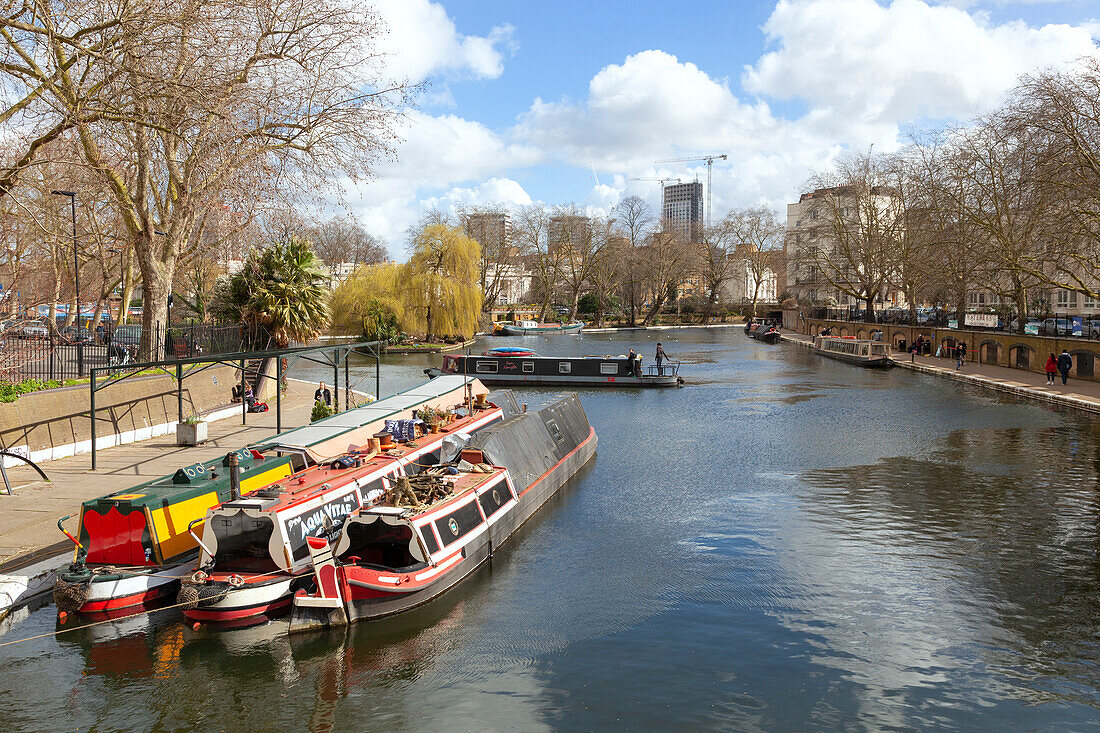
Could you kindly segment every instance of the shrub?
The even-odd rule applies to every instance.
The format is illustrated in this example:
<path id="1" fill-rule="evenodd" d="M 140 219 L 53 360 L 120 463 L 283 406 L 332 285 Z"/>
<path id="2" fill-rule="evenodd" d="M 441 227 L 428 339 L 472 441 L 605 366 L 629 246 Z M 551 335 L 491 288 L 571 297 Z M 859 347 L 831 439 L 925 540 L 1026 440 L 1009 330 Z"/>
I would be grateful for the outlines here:
<path id="1" fill-rule="evenodd" d="M 315 422 L 324 418 L 331 416 L 333 413 L 333 409 L 322 401 L 318 400 L 315 403 L 312 409 L 310 418 L 311 422 Z"/>

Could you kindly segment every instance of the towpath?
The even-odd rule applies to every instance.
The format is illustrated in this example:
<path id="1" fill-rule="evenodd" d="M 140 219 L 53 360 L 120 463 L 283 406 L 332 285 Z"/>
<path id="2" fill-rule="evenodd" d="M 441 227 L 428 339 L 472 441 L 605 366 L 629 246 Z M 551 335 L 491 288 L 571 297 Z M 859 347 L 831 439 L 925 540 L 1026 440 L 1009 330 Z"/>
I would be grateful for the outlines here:
<path id="1" fill-rule="evenodd" d="M 14 487 L 13 495 L 0 495 L 0 564 L 20 564 L 32 553 L 41 557 L 73 547 L 57 530 L 57 519 L 67 514 L 76 515 L 82 501 L 126 488 L 143 481 L 173 472 L 177 468 L 212 459 L 276 433 L 276 416 L 272 399 L 270 412 L 248 414 L 246 426 L 239 415 L 209 424 L 209 439 L 205 445 L 194 447 L 176 446 L 173 434 L 97 451 L 97 471 L 90 471 L 90 455 L 84 454 L 41 464 L 51 481 L 43 481 L 29 468 L 8 468 L 7 473 Z M 284 430 L 309 423 L 314 385 L 290 380 L 282 401 Z M 69 530 L 75 529 L 75 520 L 69 520 Z"/>
<path id="2" fill-rule="evenodd" d="M 1068 385 L 1063 386 L 1059 376 L 1054 386 L 1046 385 L 1046 374 L 985 364 L 966 363 L 961 370 L 956 370 L 956 359 L 924 356 L 911 360 L 911 354 L 899 354 L 893 356 L 896 366 L 924 373 L 979 385 L 987 388 L 1018 395 L 1027 398 L 1093 412 L 1100 413 L 1100 383 L 1070 377 Z M 811 337 L 784 331 L 783 340 L 811 347 Z"/>

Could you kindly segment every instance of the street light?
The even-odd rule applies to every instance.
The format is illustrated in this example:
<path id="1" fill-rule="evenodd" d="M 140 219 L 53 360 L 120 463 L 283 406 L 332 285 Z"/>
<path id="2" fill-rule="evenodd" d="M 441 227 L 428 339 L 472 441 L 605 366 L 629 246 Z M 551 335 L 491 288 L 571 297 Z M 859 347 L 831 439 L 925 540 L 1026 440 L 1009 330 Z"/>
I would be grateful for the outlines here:
<path id="1" fill-rule="evenodd" d="M 71 204 L 74 265 L 74 276 L 76 296 L 75 295 L 76 307 L 76 325 L 79 330 L 80 324 L 80 294 L 79 271 L 77 249 L 77 241 L 75 211 L 75 192 L 62 190 L 52 190 L 50 194 L 69 197 Z"/>

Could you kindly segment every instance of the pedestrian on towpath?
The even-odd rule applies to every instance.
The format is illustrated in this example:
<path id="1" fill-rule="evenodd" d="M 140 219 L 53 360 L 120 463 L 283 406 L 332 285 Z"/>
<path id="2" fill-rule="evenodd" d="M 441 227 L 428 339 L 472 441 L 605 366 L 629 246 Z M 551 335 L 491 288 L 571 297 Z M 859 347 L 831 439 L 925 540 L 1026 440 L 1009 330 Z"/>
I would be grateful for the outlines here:
<path id="1" fill-rule="evenodd" d="M 1054 385 L 1056 373 L 1058 371 L 1057 360 L 1054 353 L 1050 353 L 1045 368 L 1047 379 L 1047 385 Z"/>
<path id="2" fill-rule="evenodd" d="M 956 352 L 957 358 L 957 370 L 960 370 L 965 363 L 966 351 L 966 346 L 965 342 L 959 341 L 957 344 Z"/>
<path id="3" fill-rule="evenodd" d="M 660 342 L 657 342 L 655 357 L 658 375 L 663 374 L 662 367 L 662 362 L 668 358 Z"/>
<path id="4" fill-rule="evenodd" d="M 331 406 L 332 398 L 331 392 L 326 386 L 325 382 L 321 381 L 319 384 L 318 388 L 315 392 L 315 402 L 323 402 L 327 406 Z"/>
<path id="5" fill-rule="evenodd" d="M 1072 357 L 1065 348 L 1062 353 L 1058 356 L 1057 363 L 1058 370 L 1060 373 L 1063 385 L 1067 384 L 1068 373 L 1072 367 Z"/>

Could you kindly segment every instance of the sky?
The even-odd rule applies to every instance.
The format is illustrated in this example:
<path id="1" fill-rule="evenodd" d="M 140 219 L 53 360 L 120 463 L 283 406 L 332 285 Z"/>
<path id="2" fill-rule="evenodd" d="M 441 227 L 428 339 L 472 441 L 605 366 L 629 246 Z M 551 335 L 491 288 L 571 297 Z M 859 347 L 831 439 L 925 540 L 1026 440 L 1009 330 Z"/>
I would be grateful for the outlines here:
<path id="1" fill-rule="evenodd" d="M 599 215 L 630 194 L 659 205 L 660 183 L 631 178 L 707 179 L 705 163 L 655 163 L 665 159 L 725 153 L 712 169 L 715 217 L 734 207 L 765 204 L 782 214 L 813 174 L 845 151 L 893 151 L 916 131 L 965 122 L 1000 105 L 1020 74 L 1067 66 L 1095 51 L 1100 35 L 1100 0 L 1043 1 L 827 0 L 627 1 L 379 0 L 374 4 L 389 30 L 380 43 L 387 76 L 423 86 L 400 122 L 394 158 L 377 166 L 375 179 L 346 186 L 346 207 L 403 259 L 407 230 L 428 210 L 480 204 L 573 204 Z"/>

